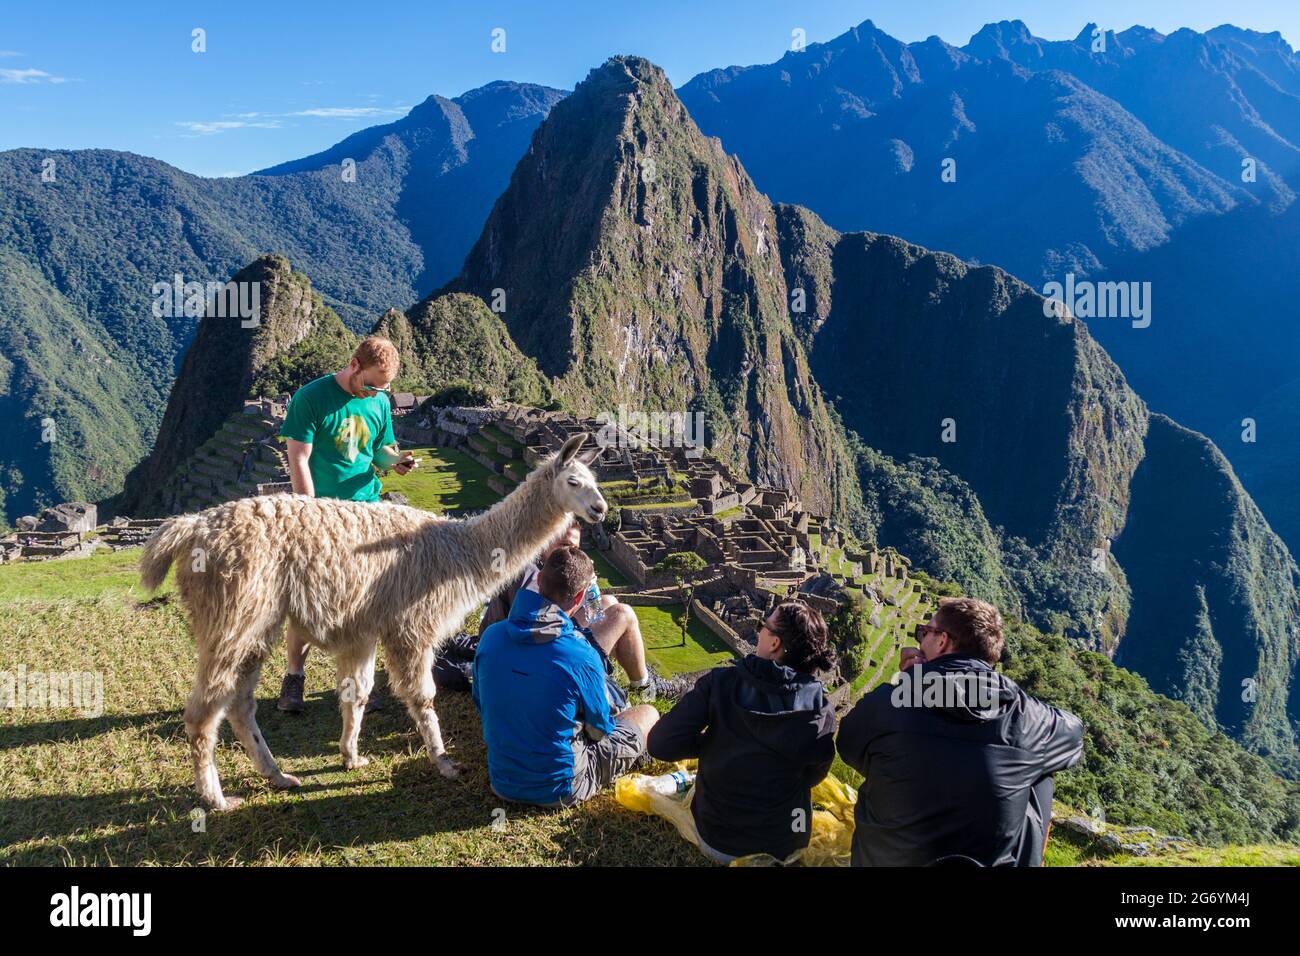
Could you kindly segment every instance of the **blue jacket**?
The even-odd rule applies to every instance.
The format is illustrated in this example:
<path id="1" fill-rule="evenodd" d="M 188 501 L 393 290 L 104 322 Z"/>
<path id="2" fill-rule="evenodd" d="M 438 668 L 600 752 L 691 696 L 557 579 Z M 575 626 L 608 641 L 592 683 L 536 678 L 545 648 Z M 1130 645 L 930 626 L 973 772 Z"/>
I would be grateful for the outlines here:
<path id="1" fill-rule="evenodd" d="M 606 691 L 605 667 L 597 650 L 576 630 L 571 620 L 559 607 L 536 592 L 520 588 L 507 619 L 491 625 L 480 637 L 473 666 L 472 696 L 480 712 L 492 787 L 504 799 L 547 805 L 570 795 L 584 732 L 594 740 L 613 732 L 615 725 Z"/>

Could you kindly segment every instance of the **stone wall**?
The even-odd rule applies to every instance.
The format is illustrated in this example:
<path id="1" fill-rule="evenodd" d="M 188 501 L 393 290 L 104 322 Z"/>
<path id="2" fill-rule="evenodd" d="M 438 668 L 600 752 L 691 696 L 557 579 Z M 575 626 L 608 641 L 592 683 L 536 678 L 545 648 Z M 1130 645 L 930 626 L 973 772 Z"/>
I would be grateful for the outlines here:
<path id="1" fill-rule="evenodd" d="M 635 552 L 618 534 L 610 539 L 610 548 L 605 553 L 606 558 L 627 578 L 643 588 L 646 583 L 647 570 Z"/>
<path id="2" fill-rule="evenodd" d="M 699 601 L 692 599 L 692 612 L 739 657 L 743 657 L 753 652 L 754 647 L 746 641 L 728 624 L 719 617 L 711 608 Z"/>

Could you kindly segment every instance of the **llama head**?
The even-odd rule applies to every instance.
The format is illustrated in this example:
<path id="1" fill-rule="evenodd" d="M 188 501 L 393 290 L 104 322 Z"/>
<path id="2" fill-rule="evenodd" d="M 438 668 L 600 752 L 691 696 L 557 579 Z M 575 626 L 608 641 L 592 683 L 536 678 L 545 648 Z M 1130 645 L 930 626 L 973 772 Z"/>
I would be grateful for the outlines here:
<path id="1" fill-rule="evenodd" d="M 592 522 L 600 521 L 609 509 L 600 492 L 594 475 L 588 466 L 599 453 L 599 448 L 583 456 L 578 455 L 579 450 L 589 436 L 581 433 L 568 439 L 551 464 L 553 474 L 551 479 L 555 499 L 565 510 L 574 514 L 581 520 Z"/>

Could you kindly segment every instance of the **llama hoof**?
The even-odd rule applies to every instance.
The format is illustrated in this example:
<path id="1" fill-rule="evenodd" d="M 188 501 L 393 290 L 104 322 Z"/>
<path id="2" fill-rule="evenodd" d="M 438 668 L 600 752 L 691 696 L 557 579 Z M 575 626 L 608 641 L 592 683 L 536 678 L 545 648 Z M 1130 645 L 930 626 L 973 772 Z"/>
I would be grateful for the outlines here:
<path id="1" fill-rule="evenodd" d="M 270 781 L 272 787 L 276 789 L 289 789 L 296 788 L 301 786 L 301 780 L 295 776 L 281 773 Z"/>
<path id="2" fill-rule="evenodd" d="M 344 766 L 346 770 L 353 770 L 367 766 L 370 762 L 368 757 L 358 755 L 352 758 L 344 757 Z"/>
<path id="3" fill-rule="evenodd" d="M 213 801 L 210 808 L 215 812 L 227 812 L 238 808 L 244 802 L 243 798 L 231 796 L 227 796 L 219 801 Z"/>
<path id="4" fill-rule="evenodd" d="M 434 762 L 440 774 L 445 778 L 450 779 L 454 779 L 458 778 L 461 772 L 462 767 L 446 755 L 435 758 Z"/>

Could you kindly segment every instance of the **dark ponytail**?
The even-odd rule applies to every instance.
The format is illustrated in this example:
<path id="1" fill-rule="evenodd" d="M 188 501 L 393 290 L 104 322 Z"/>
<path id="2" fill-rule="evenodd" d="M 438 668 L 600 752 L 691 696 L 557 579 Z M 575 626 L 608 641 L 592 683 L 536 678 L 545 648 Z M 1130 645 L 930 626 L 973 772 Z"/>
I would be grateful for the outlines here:
<path id="1" fill-rule="evenodd" d="M 776 625 L 772 629 L 780 639 L 785 652 L 782 663 L 799 672 L 808 673 L 831 670 L 837 663 L 836 654 L 830 643 L 828 629 L 822 614 L 814 608 L 801 602 L 794 601 L 784 603 L 778 606 L 773 616 Z"/>

